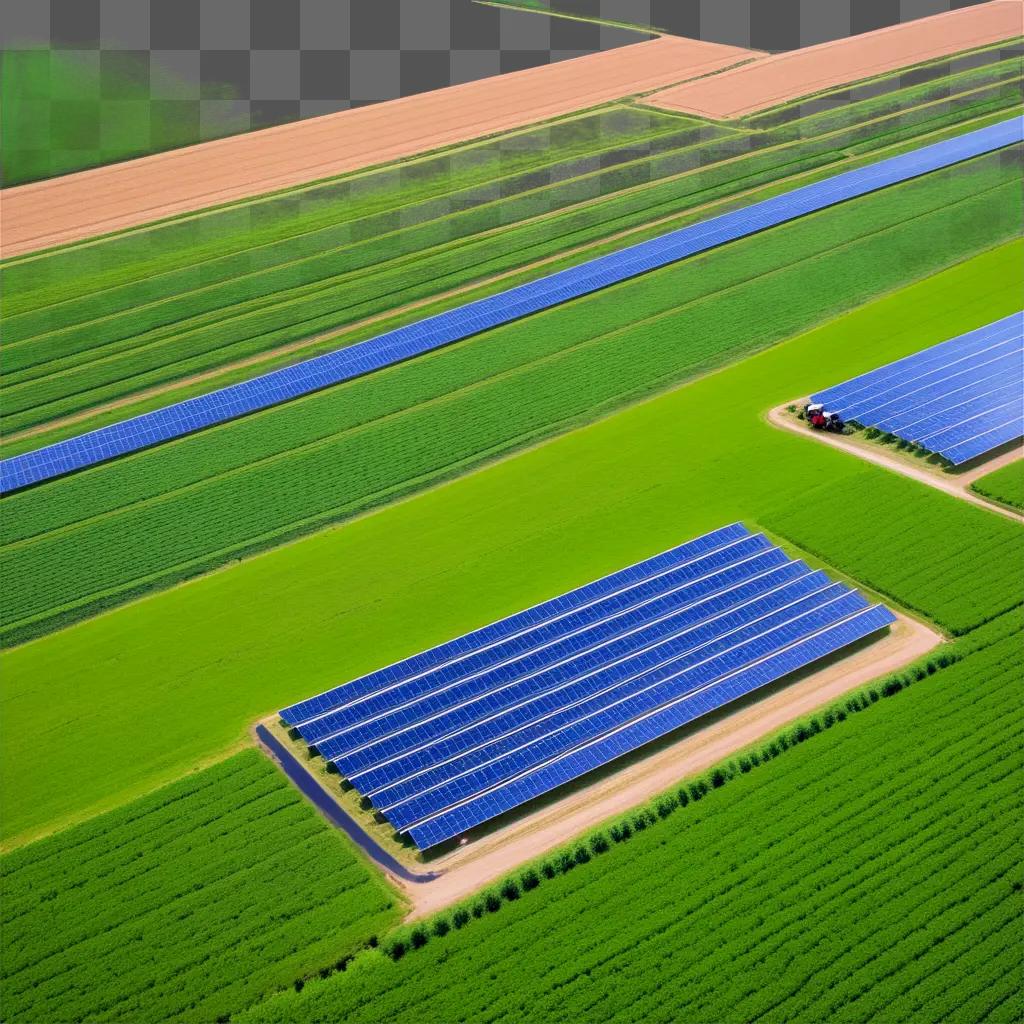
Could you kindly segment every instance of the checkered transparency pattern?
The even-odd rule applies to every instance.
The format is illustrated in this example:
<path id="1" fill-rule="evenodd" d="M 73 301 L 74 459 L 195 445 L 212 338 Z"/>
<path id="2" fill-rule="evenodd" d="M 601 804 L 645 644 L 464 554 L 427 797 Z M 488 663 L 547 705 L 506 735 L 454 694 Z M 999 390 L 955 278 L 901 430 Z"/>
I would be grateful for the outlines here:
<path id="1" fill-rule="evenodd" d="M 76 81 L 83 81 L 81 100 L 94 103 L 101 98 L 100 82 L 126 79 L 140 84 L 140 97 L 154 104 L 153 125 L 172 119 L 189 142 L 356 107 L 626 45 L 647 38 L 641 33 L 484 5 L 468 0 L 8 0 L 0 29 L 0 43 L 5 51 L 51 46 L 75 70 Z M 82 151 L 98 148 L 98 140 L 83 132 Z M 153 138 L 154 149 L 182 140 Z M 67 111 L 48 110 L 55 119 Z"/>

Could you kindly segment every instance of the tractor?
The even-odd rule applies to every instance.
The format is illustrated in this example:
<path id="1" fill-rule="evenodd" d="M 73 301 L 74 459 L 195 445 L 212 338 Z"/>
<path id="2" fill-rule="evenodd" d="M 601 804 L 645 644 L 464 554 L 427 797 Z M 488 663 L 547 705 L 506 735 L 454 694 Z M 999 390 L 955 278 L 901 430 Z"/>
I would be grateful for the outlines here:
<path id="1" fill-rule="evenodd" d="M 843 421 L 838 413 L 827 411 L 822 403 L 810 403 L 805 408 L 805 418 L 813 429 L 842 434 L 844 426 Z"/>

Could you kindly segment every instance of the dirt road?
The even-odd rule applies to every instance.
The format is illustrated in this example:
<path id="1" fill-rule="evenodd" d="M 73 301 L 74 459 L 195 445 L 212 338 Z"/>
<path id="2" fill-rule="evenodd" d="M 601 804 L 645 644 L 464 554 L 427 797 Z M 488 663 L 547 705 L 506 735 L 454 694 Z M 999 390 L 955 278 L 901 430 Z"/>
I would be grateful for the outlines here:
<path id="1" fill-rule="evenodd" d="M 851 37 L 774 55 L 711 77 L 666 89 L 645 99 L 647 103 L 658 108 L 723 120 L 747 115 L 810 94 L 958 52 L 993 43 L 1024 33 L 1024 4 L 1019 0 L 994 0 L 988 3 L 956 10 Z"/>
<path id="2" fill-rule="evenodd" d="M 769 411 L 768 418 L 773 425 L 800 435 L 811 441 L 817 441 L 849 452 L 871 463 L 887 468 L 1017 522 L 1024 522 L 1023 514 L 992 502 L 969 488 L 974 480 L 1024 456 L 1024 447 L 1019 446 L 981 465 L 953 476 L 939 470 L 915 465 L 877 444 L 857 438 L 812 431 L 801 421 L 794 419 L 786 410 L 789 403 Z"/>
<path id="3" fill-rule="evenodd" d="M 529 817 L 430 863 L 431 870 L 444 872 L 436 880 L 403 887 L 412 904 L 410 919 L 427 915 L 469 895 L 523 863 L 565 843 L 612 816 L 626 812 L 668 788 L 686 776 L 703 771 L 756 740 L 881 675 L 898 670 L 942 642 L 941 635 L 917 621 L 901 615 L 888 635 L 854 654 L 720 718 L 666 748 L 540 810 Z"/>
<path id="4" fill-rule="evenodd" d="M 722 69 L 761 55 L 741 48 L 672 37 L 663 37 L 605 52 L 232 137 L 1 191 L 4 257 L 10 257 L 175 215 L 369 167 L 544 120 L 626 96 L 635 95 Z"/>

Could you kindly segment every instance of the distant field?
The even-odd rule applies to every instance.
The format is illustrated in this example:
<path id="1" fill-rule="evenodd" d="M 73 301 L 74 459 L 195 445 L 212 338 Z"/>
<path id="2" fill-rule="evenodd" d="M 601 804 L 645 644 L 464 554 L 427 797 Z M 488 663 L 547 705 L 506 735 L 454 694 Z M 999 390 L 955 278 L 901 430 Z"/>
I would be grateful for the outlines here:
<path id="1" fill-rule="evenodd" d="M 253 718 L 543 599 L 737 518 L 755 527 L 761 515 L 802 499 L 809 485 L 856 480 L 845 515 L 857 524 L 877 515 L 870 488 L 889 474 L 847 454 L 771 427 L 757 414 L 821 385 L 821 365 L 829 365 L 829 379 L 851 376 L 1011 312 L 1019 302 L 1020 242 L 994 250 L 719 372 L 497 465 L 335 529 L 331 529 L 6 653 L 3 666 L 8 706 L 2 764 L 8 789 L 2 828 L 7 841 L 126 800 L 239 743 Z M 935 545 L 971 526 L 974 509 L 901 480 L 933 531 Z M 965 605 L 979 622 L 1003 610 L 1006 595 L 990 587 L 985 557 L 959 563 Z M 929 583 L 948 574 L 939 562 L 920 566 L 920 579 L 894 579 L 894 599 L 939 615 L 942 605 L 921 602 Z M 62 758 L 75 765 L 73 787 L 57 773 L 38 771 L 39 736 L 60 734 Z M 883 522 L 877 525 L 877 552 L 898 564 L 905 539 Z M 829 541 L 821 544 L 821 557 L 842 571 L 858 571 L 857 553 Z M 156 720 L 161 729 L 141 729 L 137 723 Z"/>
<path id="2" fill-rule="evenodd" d="M 985 496 L 1009 505 L 1024 509 L 1024 462 L 1018 460 L 978 479 L 971 485 L 974 490 Z"/>
<path id="3" fill-rule="evenodd" d="M 381 951 L 365 952 L 345 972 L 269 1000 L 238 1016 L 238 1024 L 292 1024 L 296 1021 L 394 1022 L 599 1020 L 604 1021 L 863 1021 L 893 1019 L 929 1022 L 1017 1020 L 1023 876 L 1017 823 L 1024 809 L 1019 753 L 1024 724 L 1019 712 L 1019 616 L 1012 616 L 962 661 L 821 732 L 725 785 L 566 872 L 468 922 L 440 936 L 426 921 L 427 944 L 394 962 Z"/>
<path id="4" fill-rule="evenodd" d="M 14 262 L 4 269 L 7 340 L 4 363 L 5 399 L 1 422 L 8 434 L 95 410 L 119 400 L 270 353 L 300 341 L 533 262 L 746 189 L 1020 104 L 1020 60 L 1008 59 L 932 83 L 844 105 L 762 130 L 724 128 L 666 114 L 619 106 L 484 142 L 442 155 L 48 255 Z"/>
<path id="5" fill-rule="evenodd" d="M 0 634 L 8 643 L 24 639 L 340 519 L 591 417 L 655 388 L 675 383 L 742 357 L 915 277 L 938 269 L 1020 231 L 1019 165 L 999 152 L 856 200 L 471 339 L 467 342 L 214 430 L 7 498 L 0 568 L 9 585 Z"/>
<path id="6" fill-rule="evenodd" d="M 207 1024 L 245 1007 L 261 996 L 354 952 L 376 933 L 394 924 L 403 912 L 396 895 L 297 794 L 275 767 L 256 751 L 247 751 L 90 823 L 0 858 L 4 895 L 0 922 L 4 935 L 0 964 L 6 1022 L 121 1020 L 142 1024 L 175 1021 Z"/>

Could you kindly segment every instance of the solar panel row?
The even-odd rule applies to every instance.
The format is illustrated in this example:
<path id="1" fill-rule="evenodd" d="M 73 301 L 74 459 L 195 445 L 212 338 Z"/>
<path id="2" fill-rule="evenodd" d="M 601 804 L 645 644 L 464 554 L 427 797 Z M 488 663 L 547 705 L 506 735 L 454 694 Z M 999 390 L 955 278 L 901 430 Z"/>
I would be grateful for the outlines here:
<path id="1" fill-rule="evenodd" d="M 0 493 L 16 490 L 233 419 L 354 378 L 638 275 L 744 236 L 844 201 L 1024 140 L 1024 117 L 1019 117 L 883 160 L 669 233 L 361 342 L 196 398 L 157 410 L 0 462 Z"/>
<path id="2" fill-rule="evenodd" d="M 828 389 L 812 397 L 845 418 L 886 432 L 941 455 L 957 466 L 1024 436 L 1024 312 L 1014 314 Z"/>
<path id="3" fill-rule="evenodd" d="M 281 715 L 401 832 L 408 832 L 420 848 L 432 846 L 634 748 L 893 622 L 893 615 L 881 606 L 870 607 L 861 594 L 788 556 L 764 537 L 733 524 L 574 591 L 282 711 Z"/>

